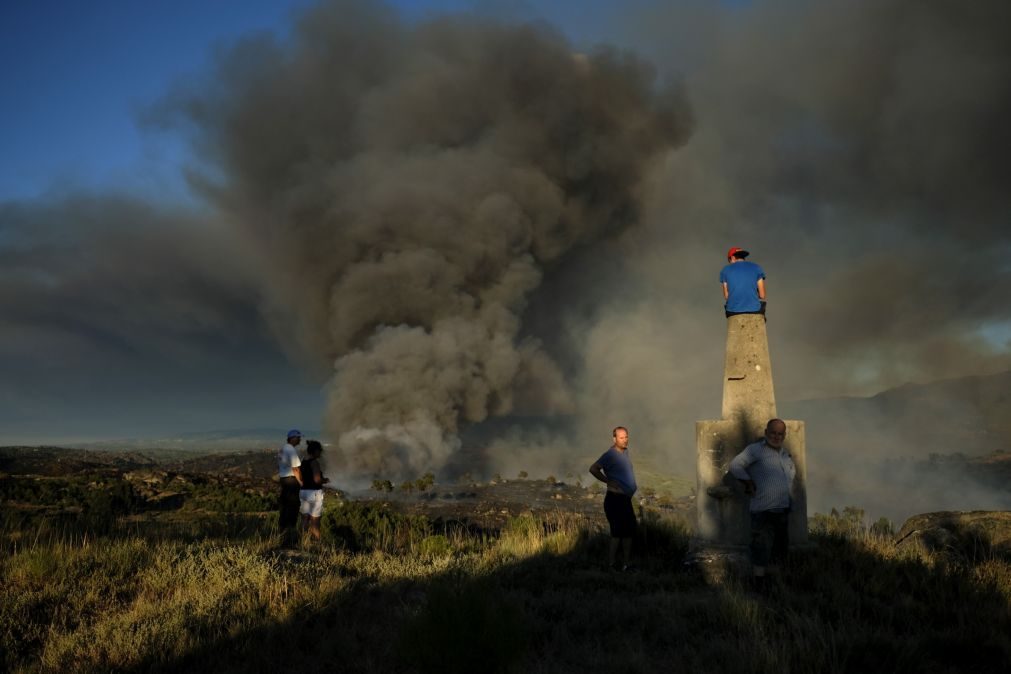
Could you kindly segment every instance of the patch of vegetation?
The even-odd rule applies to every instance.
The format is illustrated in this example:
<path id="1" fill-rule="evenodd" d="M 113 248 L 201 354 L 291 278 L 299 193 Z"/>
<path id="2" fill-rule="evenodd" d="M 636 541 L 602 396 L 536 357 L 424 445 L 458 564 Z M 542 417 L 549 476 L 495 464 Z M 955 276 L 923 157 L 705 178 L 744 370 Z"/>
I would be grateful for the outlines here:
<path id="1" fill-rule="evenodd" d="M 426 473 L 415 481 L 415 486 L 418 491 L 424 492 L 434 485 L 434 474 L 430 473 Z"/>
<path id="2" fill-rule="evenodd" d="M 893 524 L 886 517 L 881 517 L 869 526 L 865 525 L 865 513 L 863 509 L 853 506 L 845 506 L 841 513 L 833 507 L 828 515 L 816 513 L 809 518 L 809 526 L 811 531 L 822 535 L 852 537 L 856 538 L 866 535 L 881 538 L 892 537 L 896 533 Z"/>
<path id="3" fill-rule="evenodd" d="M 371 487 L 373 491 L 389 493 L 393 491 L 394 487 L 391 481 L 387 480 L 375 479 L 372 483 Z"/>
<path id="4" fill-rule="evenodd" d="M 186 489 L 188 495 L 187 506 L 212 512 L 225 513 L 246 513 L 271 511 L 277 508 L 277 494 L 268 494 L 261 490 L 237 487 L 223 482 L 211 482 L 202 484 L 196 483 Z"/>
<path id="5" fill-rule="evenodd" d="M 325 511 L 321 521 L 321 530 L 324 541 L 337 544 L 351 551 L 376 550 L 391 552 L 409 550 L 433 533 L 430 522 L 423 516 L 402 514 L 381 504 L 353 502 L 344 502 L 339 508 Z"/>

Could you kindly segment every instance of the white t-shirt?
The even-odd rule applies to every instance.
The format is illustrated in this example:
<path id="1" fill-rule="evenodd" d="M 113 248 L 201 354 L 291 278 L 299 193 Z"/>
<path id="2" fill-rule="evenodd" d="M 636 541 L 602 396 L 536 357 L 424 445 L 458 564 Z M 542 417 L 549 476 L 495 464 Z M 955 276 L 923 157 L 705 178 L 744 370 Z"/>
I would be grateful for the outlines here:
<path id="1" fill-rule="evenodd" d="M 279 478 L 291 477 L 294 475 L 293 468 L 301 466 L 301 461 L 298 455 L 296 448 L 287 442 L 278 452 L 277 456 L 278 462 Z"/>

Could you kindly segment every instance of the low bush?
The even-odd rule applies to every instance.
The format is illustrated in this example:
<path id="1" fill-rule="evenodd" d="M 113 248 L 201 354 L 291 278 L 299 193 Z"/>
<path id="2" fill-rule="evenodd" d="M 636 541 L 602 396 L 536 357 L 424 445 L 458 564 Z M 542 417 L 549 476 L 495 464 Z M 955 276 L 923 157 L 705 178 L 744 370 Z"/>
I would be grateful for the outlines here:
<path id="1" fill-rule="evenodd" d="M 380 504 L 345 502 L 339 508 L 324 512 L 321 523 L 321 530 L 324 541 L 339 544 L 351 551 L 376 550 L 390 552 L 407 550 L 418 544 L 432 533 L 430 523 L 426 517 L 401 514 Z"/>

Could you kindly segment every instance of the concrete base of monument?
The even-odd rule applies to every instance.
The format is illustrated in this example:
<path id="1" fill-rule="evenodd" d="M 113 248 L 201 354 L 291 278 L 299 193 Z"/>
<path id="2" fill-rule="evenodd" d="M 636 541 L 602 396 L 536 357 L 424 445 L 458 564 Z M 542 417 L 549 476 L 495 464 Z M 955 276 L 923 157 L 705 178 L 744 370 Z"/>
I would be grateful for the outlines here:
<path id="1" fill-rule="evenodd" d="M 746 445 L 760 439 L 766 421 L 740 419 L 700 421 L 696 423 L 697 461 L 696 518 L 695 532 L 699 539 L 713 542 L 720 546 L 747 546 L 750 540 L 750 499 L 744 492 L 740 482 L 728 473 L 729 463 Z M 806 457 L 804 423 L 800 421 L 786 420 L 787 429 L 786 448 L 790 452 L 797 470 L 792 493 L 793 505 L 789 519 L 790 539 L 800 544 L 807 540 Z"/>

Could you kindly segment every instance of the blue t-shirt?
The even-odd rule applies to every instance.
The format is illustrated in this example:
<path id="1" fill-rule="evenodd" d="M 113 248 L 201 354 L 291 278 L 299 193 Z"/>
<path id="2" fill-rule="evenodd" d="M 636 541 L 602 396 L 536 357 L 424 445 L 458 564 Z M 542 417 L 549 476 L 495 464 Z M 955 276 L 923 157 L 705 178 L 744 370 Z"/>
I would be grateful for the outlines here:
<path id="1" fill-rule="evenodd" d="M 758 312 L 761 307 L 757 289 L 757 280 L 766 278 L 765 273 L 759 265 L 745 260 L 727 265 L 720 271 L 720 283 L 727 283 L 728 297 L 726 304 L 726 311 L 735 313 L 746 312 Z"/>
<path id="2" fill-rule="evenodd" d="M 617 481 L 626 495 L 630 497 L 636 492 L 637 486 L 628 450 L 621 452 L 612 446 L 597 461 L 607 478 Z"/>

